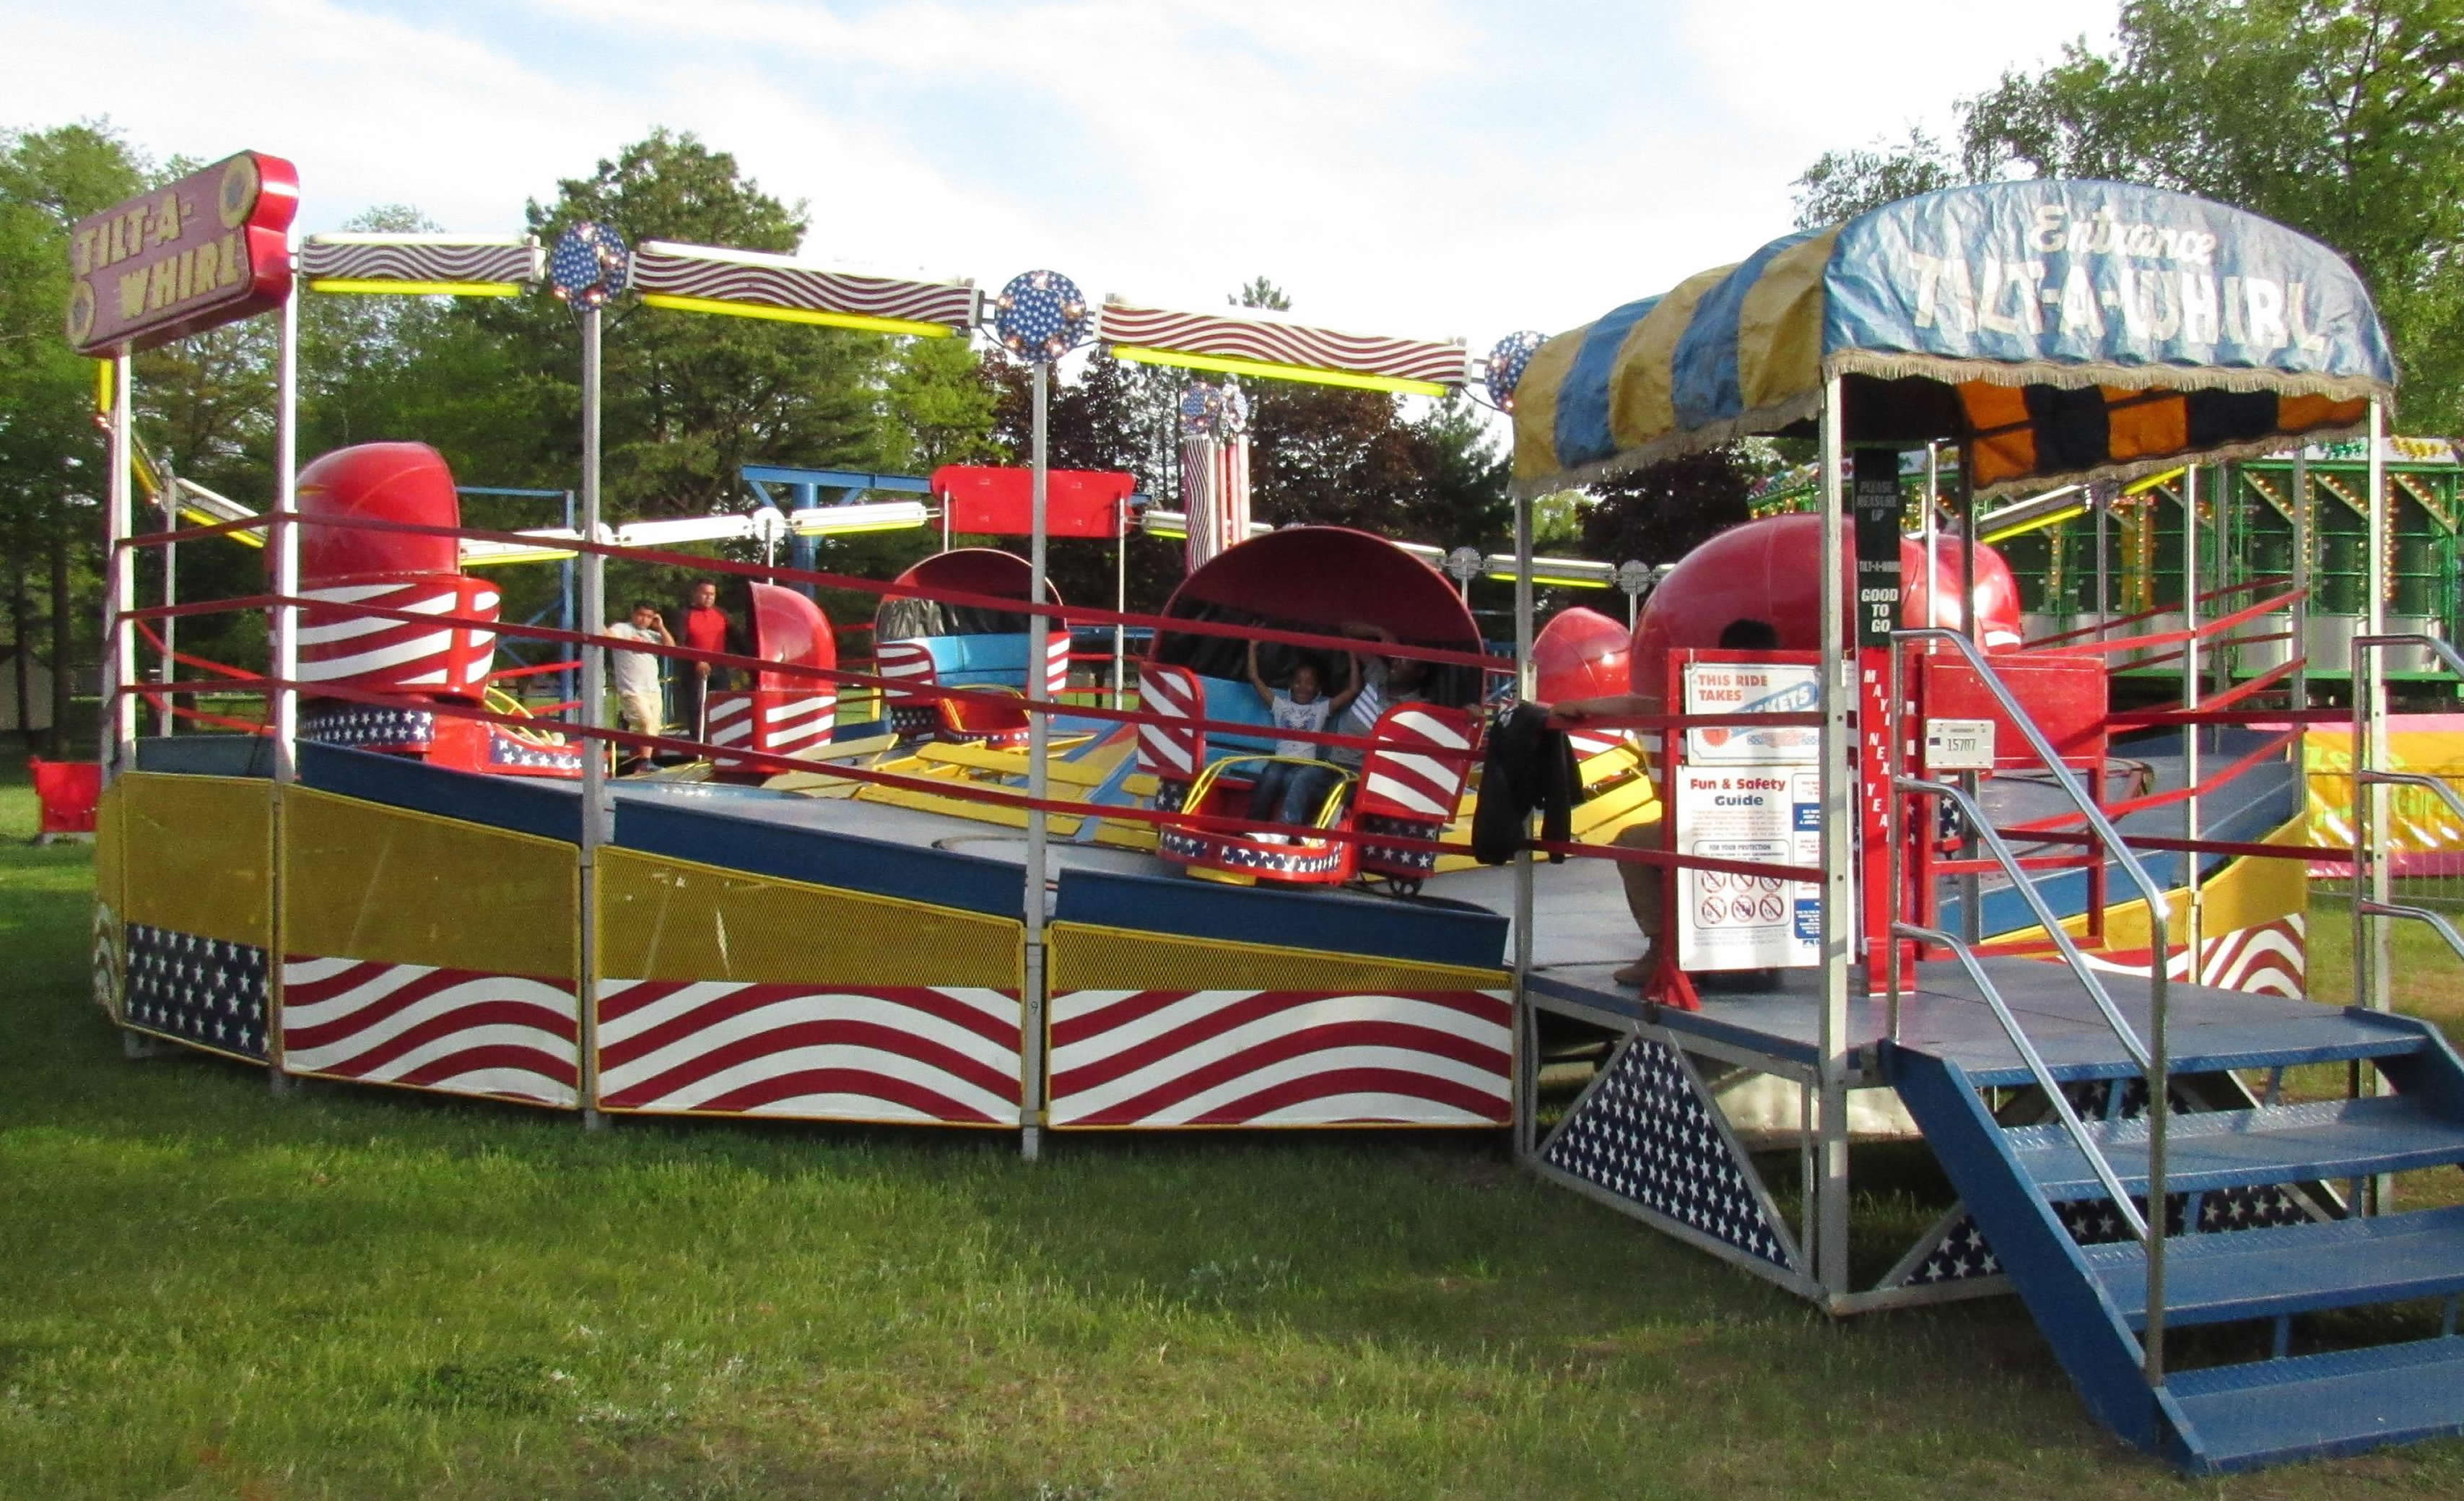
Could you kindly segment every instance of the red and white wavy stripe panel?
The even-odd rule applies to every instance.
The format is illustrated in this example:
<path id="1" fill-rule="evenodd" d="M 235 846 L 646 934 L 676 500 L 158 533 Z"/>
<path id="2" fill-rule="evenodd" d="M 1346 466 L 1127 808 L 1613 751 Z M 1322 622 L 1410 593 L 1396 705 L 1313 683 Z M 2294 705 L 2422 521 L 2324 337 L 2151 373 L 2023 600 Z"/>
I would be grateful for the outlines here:
<path id="1" fill-rule="evenodd" d="M 633 286 L 637 291 L 695 298 L 941 324 L 962 332 L 973 325 L 977 294 L 970 284 L 913 280 L 850 273 L 802 263 L 775 254 L 655 242 L 645 244 L 633 257 Z"/>
<path id="2" fill-rule="evenodd" d="M 1138 724 L 1137 752 L 1141 768 L 1159 777 L 1179 781 L 1194 780 L 1203 755 L 1204 732 L 1181 725 L 1144 720 Z M 1203 716 L 1204 698 L 1195 674 L 1185 668 L 1150 664 L 1140 670 L 1141 706 L 1159 720 L 1184 720 Z"/>
<path id="3" fill-rule="evenodd" d="M 541 279 L 543 254 L 536 244 L 477 237 L 459 240 L 443 236 L 414 236 L 393 241 L 367 240 L 354 236 L 338 241 L 313 235 L 299 249 L 300 274 L 313 280 L 351 280 L 465 283 L 518 282 Z"/>
<path id="4" fill-rule="evenodd" d="M 353 613 L 351 607 L 367 606 L 426 615 L 494 618 L 500 597 L 496 588 L 475 580 L 449 576 L 416 581 L 328 585 L 300 591 L 311 603 L 302 608 L 299 631 L 299 673 L 302 683 L 332 683 L 370 691 L 415 689 L 429 693 L 471 694 L 483 689 L 493 662 L 495 631 L 467 626 L 403 621 Z"/>
<path id="5" fill-rule="evenodd" d="M 1369 753 L 1364 762 L 1358 808 L 1361 812 L 1444 822 L 1454 818 L 1469 773 L 1471 733 L 1469 717 L 1460 712 L 1407 705 L 1388 709 L 1375 727 L 1374 736 L 1384 743 Z"/>
<path id="6" fill-rule="evenodd" d="M 768 1115 L 826 1119 L 1016 1125 L 1020 1102 L 1022 1011 L 1014 995 L 994 989 L 905 987 L 851 991 L 790 984 L 608 980 L 602 984 L 599 1016 L 601 1104 L 610 1110 Z"/>
<path id="7" fill-rule="evenodd" d="M 1182 313 L 1108 300 L 1102 308 L 1100 337 L 1109 343 L 1256 360 L 1275 364 L 1350 371 L 1458 386 L 1466 380 L 1466 353 L 1463 343 L 1350 334 L 1322 328 L 1230 315 Z"/>
<path id="8" fill-rule="evenodd" d="M 2306 927 L 2303 914 L 2292 914 L 2271 922 L 2236 929 L 2204 944 L 2201 982 L 2221 988 L 2299 998 L 2306 995 Z"/>
<path id="9" fill-rule="evenodd" d="M 1047 697 L 1057 697 L 1068 687 L 1069 662 L 1071 636 L 1067 630 L 1047 632 L 1045 655 L 1045 691 Z"/>
<path id="10" fill-rule="evenodd" d="M 709 740 L 712 745 L 740 745 L 745 749 L 781 757 L 816 751 L 831 742 L 836 706 L 835 691 L 779 690 L 764 689 L 753 694 L 712 695 L 708 702 Z M 740 769 L 749 764 L 742 758 L 714 755 L 714 766 L 721 770 Z"/>
<path id="11" fill-rule="evenodd" d="M 578 1085 L 577 1005 L 569 981 L 332 958 L 291 956 L 284 962 L 280 1022 L 285 1071 L 563 1107 L 576 1105 Z"/>
<path id="12" fill-rule="evenodd" d="M 1510 1118 L 1510 1005 L 1505 990 L 1328 995 L 1322 992 L 1080 990 L 1058 993 L 1052 1000 L 1050 1120 L 1056 1126 L 1268 1126 L 1369 1123 L 1471 1125 L 1502 1123 Z"/>
<path id="13" fill-rule="evenodd" d="M 907 681 L 930 686 L 938 682 L 936 666 L 927 644 L 916 640 L 890 640 L 877 643 L 875 670 L 878 676 L 890 680 L 884 691 L 886 701 L 895 703 L 919 701 L 914 695 L 904 692 L 896 685 Z"/>
<path id="14" fill-rule="evenodd" d="M 2266 923 L 2250 925 L 2204 939 L 2197 982 L 2214 987 L 2299 998 L 2307 995 L 2305 917 L 2296 913 Z M 2150 972 L 2149 950 L 2087 951 L 2083 956 L 2091 967 L 2144 978 Z M 2177 948 L 2168 955 L 2167 975 L 2177 980 L 2189 977 L 2188 954 Z M 2057 957 L 2046 957 L 2049 962 L 2062 962 Z"/>

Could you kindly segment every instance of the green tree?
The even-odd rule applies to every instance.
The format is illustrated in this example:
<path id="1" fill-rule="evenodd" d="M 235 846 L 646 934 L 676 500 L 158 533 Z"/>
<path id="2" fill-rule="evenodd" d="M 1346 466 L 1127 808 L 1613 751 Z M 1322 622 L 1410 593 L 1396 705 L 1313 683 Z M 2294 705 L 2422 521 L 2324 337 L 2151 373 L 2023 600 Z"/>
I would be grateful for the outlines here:
<path id="1" fill-rule="evenodd" d="M 2343 253 L 2372 290 L 2405 371 L 2405 422 L 2417 430 L 2455 431 L 2464 427 L 2464 0 L 2129 0 L 2110 53 L 2073 43 L 2060 61 L 2037 73 L 2007 72 L 1993 87 L 1962 102 L 1958 161 L 1919 132 L 1903 144 L 1823 156 L 1797 180 L 1800 223 L 1829 223 L 1919 188 L 2019 175 L 2103 178 L 2150 184 L 2232 203 L 2311 234 Z"/>
<path id="2" fill-rule="evenodd" d="M 33 689 L 32 655 L 39 634 L 32 585 L 36 569 L 48 576 L 47 630 L 55 715 L 50 752 L 63 755 L 79 614 L 96 607 L 93 586 L 103 475 L 102 448 L 94 425 L 95 364 L 71 352 L 62 327 L 69 287 L 69 230 L 78 219 L 141 190 L 149 167 L 106 122 L 88 122 L 37 131 L 0 130 L 0 531 L 8 551 L 8 605 L 14 654 L 12 686 L 22 706 Z"/>

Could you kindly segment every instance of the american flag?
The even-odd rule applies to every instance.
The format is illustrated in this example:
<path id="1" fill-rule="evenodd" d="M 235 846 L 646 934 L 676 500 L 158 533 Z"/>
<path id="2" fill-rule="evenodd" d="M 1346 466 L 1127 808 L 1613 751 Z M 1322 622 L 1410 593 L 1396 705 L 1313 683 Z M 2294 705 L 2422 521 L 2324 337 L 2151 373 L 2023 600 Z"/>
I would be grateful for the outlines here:
<path id="1" fill-rule="evenodd" d="M 316 956 L 291 956 L 284 960 L 280 1026 L 287 1071 L 366 1082 L 393 1084 L 568 1108 L 578 1102 L 578 1013 L 572 981 Z"/>
<path id="2" fill-rule="evenodd" d="M 1460 1126 L 1501 1124 L 1510 1119 L 1511 1042 L 1509 991 L 1476 990 L 1339 994 L 1258 990 L 1171 991 L 1084 989 L 1059 992 L 1052 998 L 1050 1119 L 1055 1127 L 1328 1125 L 1382 1123 Z"/>
<path id="3" fill-rule="evenodd" d="M 1016 1125 L 1020 1104 L 1022 1007 L 1014 994 L 994 989 L 907 987 L 847 990 L 805 984 L 609 980 L 602 982 L 599 1025 L 601 1104 L 611 1111 L 754 1115 L 822 1119 Z"/>

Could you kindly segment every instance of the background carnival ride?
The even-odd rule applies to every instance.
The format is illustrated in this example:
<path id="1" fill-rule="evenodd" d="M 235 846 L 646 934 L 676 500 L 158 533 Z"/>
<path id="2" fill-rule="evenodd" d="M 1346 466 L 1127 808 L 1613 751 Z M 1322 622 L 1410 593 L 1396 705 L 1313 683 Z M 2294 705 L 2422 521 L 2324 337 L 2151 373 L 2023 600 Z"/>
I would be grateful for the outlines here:
<path id="1" fill-rule="evenodd" d="M 2217 858 L 2299 869 L 2336 851 L 2218 837 L 2202 803 L 2279 750 L 2228 739 L 2250 712 L 2201 700 L 2200 646 L 2242 616 L 2186 622 L 2182 709 L 2111 712 L 2095 641 L 2033 673 L 1977 649 L 1987 619 L 1911 627 L 1896 450 L 1950 437 L 1968 492 L 2111 480 L 2376 428 L 2392 377 L 2367 299 L 2324 248 L 2217 205 L 2103 184 L 2011 184 L 1933 195 L 1785 242 L 1556 340 L 1501 344 L 1490 389 L 1515 408 L 1523 493 L 1753 430 L 1816 430 L 1823 514 L 1844 520 L 1849 448 L 1859 450 L 1859 527 L 1815 523 L 1752 606 L 1780 647 L 1747 656 L 1638 631 L 1633 686 L 1684 696 L 1687 666 L 1798 673 L 1794 702 L 1586 723 L 1584 734 L 1659 736 L 1661 778 L 1696 760 L 1694 735 L 1813 731 L 1804 814 L 1819 859 L 1779 860 L 1525 837 L 1509 871 L 1442 869 L 1468 747 L 1326 734 L 1325 743 L 1420 759 L 1419 828 L 1277 830 L 1430 859 L 1421 900 L 1182 881 L 1100 833 L 1118 825 L 1250 842 L 1244 821 L 1173 806 L 1165 785 L 1255 728 L 1216 703 L 1202 658 L 1224 642 L 1353 651 L 1325 599 L 1208 587 L 1276 547 L 1353 548 L 1339 533 L 1248 544 L 1198 570 L 1155 628 L 1157 678 L 1189 677 L 1173 709 L 1076 706 L 1061 726 L 1030 651 L 1017 695 L 907 680 L 899 693 L 1023 715 L 1028 751 L 964 779 L 918 776 L 887 753 L 831 761 L 729 747 L 768 787 L 608 779 L 597 753 L 569 780 L 497 778 L 320 743 L 298 733 L 302 695 L 396 709 L 403 695 L 306 676 L 299 615 L 577 644 L 584 665 L 578 739 L 703 754 L 711 747 L 604 727 L 605 637 L 308 594 L 298 570 L 311 531 L 456 536 L 453 528 L 300 511 L 290 478 L 289 298 L 275 504 L 269 516 L 130 540 L 125 349 L 187 328 L 185 314 L 84 341 L 117 354 L 109 771 L 98 868 L 97 990 L 134 1043 L 162 1037 L 304 1074 L 623 1112 L 911 1120 L 1045 1130 L 1201 1125 L 1511 1123 L 1527 1164 L 1842 1313 L 2015 1285 L 2096 1412 L 2126 1437 L 2209 1469 L 2457 1427 L 2453 1339 L 2180 1374 L 2166 1369 L 2164 1327 L 2464 1291 L 2454 1225 L 2391 1211 L 2380 1174 L 2464 1158 L 2464 1083 L 2439 1039 L 2384 1015 L 2384 961 L 2357 943 L 2375 1007 L 2341 1015 L 2207 985 L 2205 916 L 2224 918 Z M 973 325 L 973 288 L 848 277 L 778 257 L 618 241 L 586 226 L 559 247 L 554 277 L 583 320 L 584 426 L 579 536 L 584 620 L 603 620 L 596 461 L 599 309 L 630 285 L 653 306 L 946 334 Z M 1807 888 L 1809 968 L 1787 968 L 1700 1012 L 1665 984 L 1645 1004 L 1604 978 L 1634 947 L 1611 863 Z M 269 736 L 136 740 L 134 625 L 201 608 L 267 607 L 275 622 Z M 1111 304 L 1101 328 L 1124 357 L 1357 383 L 1462 382 L 1462 349 Z M 1851 1093 L 1904 1100 L 1964 1202 L 1872 1288 L 1848 1276 Z M 1038 414 L 1026 588 L 1004 596 L 718 563 L 717 572 L 880 592 L 1045 620 L 1128 624 L 1045 596 L 1042 404 L 1048 363 L 1089 333 L 1090 309 L 1063 277 L 1035 272 L 1005 290 L 994 326 L 1033 370 Z M 307 245 L 299 266 L 327 290 L 504 291 L 538 271 L 526 245 L 429 240 Z M 274 584 L 259 599 L 134 608 L 129 548 L 264 527 Z M 2368 836 L 2383 734 L 2383 547 L 2374 545 L 2356 670 L 2357 930 L 2397 915 Z M 1802 1203 L 1786 1213 L 1732 1128 L 1722 1072 L 1776 1080 L 1797 1102 Z M 1518 507 L 1517 655 L 1509 665 L 1417 619 L 1378 653 L 1536 690 L 1529 504 Z M 1607 1039 L 1608 1060 L 1544 1137 L 1535 1094 L 1543 1017 Z M 792 695 L 863 679 L 824 661 L 810 629 L 783 653 L 672 651 Z M 2234 1071 L 2352 1059 L 2356 1097 L 2311 1107 L 2258 1102 Z M 2171 730 L 2175 754 L 2117 828 L 2105 754 L 2116 731 Z M 1053 793 L 1073 751 L 1135 747 L 1155 785 L 1116 802 Z M 2058 961 L 1979 950 L 1984 908 L 1999 894 L 2023 908 Z M 2045 227 L 2108 221 L 2147 229 L 2162 275 Z M 1570 675 L 1600 683 L 1598 634 L 1568 627 Z M 495 727 L 516 719 L 437 692 L 430 712 Z M 2133 919 L 2146 948 L 2139 975 L 2079 951 L 2126 947 Z M 2084 889 L 2069 919 L 2038 900 L 2049 872 Z M 2179 902 L 2147 853 L 2178 855 Z M 1581 855 L 1544 883 L 1532 854 Z"/>

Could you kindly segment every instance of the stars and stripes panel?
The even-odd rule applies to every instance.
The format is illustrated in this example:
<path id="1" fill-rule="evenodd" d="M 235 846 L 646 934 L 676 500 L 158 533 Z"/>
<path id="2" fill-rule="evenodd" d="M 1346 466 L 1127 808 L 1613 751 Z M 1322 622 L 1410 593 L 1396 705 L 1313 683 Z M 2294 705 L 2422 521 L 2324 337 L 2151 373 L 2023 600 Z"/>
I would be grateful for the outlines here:
<path id="1" fill-rule="evenodd" d="M 128 1025 L 245 1058 L 262 1061 L 267 1055 L 268 974 L 266 950 L 253 945 L 131 922 L 125 928 L 124 1016 Z"/>
<path id="2" fill-rule="evenodd" d="M 1258 361 L 1311 368 L 1330 369 L 1457 386 L 1466 379 L 1467 356 L 1463 342 L 1349 334 L 1311 326 L 1221 313 L 1181 313 L 1108 299 L 1101 310 L 1100 337 L 1108 343 Z"/>
<path id="3" fill-rule="evenodd" d="M 2306 930 L 2304 915 L 2297 913 L 2207 938 L 2201 942 L 2198 983 L 2228 989 L 2298 998 L 2306 997 Z M 2145 978 L 2152 965 L 2148 949 L 2112 949 L 2088 952 L 2084 957 L 2093 968 Z M 2178 949 L 2168 955 L 2168 974 L 2177 980 L 2189 976 L 2188 954 Z"/>
<path id="4" fill-rule="evenodd" d="M 1389 1123 L 1458 1126 L 1500 1124 L 1510 1120 L 1511 1041 L 1508 992 L 1486 990 L 1337 994 L 1263 990 L 1178 991 L 1084 989 L 1056 993 L 1051 1004 L 1049 1120 L 1056 1127 L 1284 1126 Z"/>
<path id="5" fill-rule="evenodd" d="M 648 295 L 939 325 L 960 332 L 975 323 L 978 293 L 972 283 L 916 280 L 851 273 L 797 261 L 782 255 L 646 240 L 633 254 L 632 286 Z"/>
<path id="6" fill-rule="evenodd" d="M 527 238 L 495 237 L 409 236 L 389 240 L 362 236 L 310 236 L 299 252 L 299 273 L 313 284 L 318 281 L 385 282 L 500 285 L 536 281 L 544 275 L 543 251 Z"/>
<path id="7" fill-rule="evenodd" d="M 1634 1206 L 1642 1216 L 1684 1227 L 1773 1265 L 1795 1270 L 1800 1258 L 1750 1165 L 1680 1050 L 1650 1038 L 1631 1037 L 1550 1138 L 1541 1153 L 1543 1162 Z"/>
<path id="8" fill-rule="evenodd" d="M 890 640 L 877 642 L 875 671 L 886 681 L 882 699 L 893 734 L 912 736 L 928 734 L 937 722 L 936 699 L 918 697 L 896 685 L 907 683 L 927 686 L 937 685 L 937 669 L 929 646 L 922 640 Z"/>
<path id="9" fill-rule="evenodd" d="M 1469 774 L 1474 721 L 1467 712 L 1428 706 L 1403 705 L 1388 709 L 1372 732 L 1380 744 L 1366 757 L 1357 806 L 1363 812 L 1444 823 L 1454 819 Z"/>
<path id="10" fill-rule="evenodd" d="M 572 982 L 568 980 L 310 956 L 290 956 L 284 962 L 281 1029 L 287 1071 L 375 1083 L 385 1083 L 567 1108 L 578 1101 L 578 1017 Z"/>
<path id="11" fill-rule="evenodd" d="M 602 982 L 599 1015 L 601 1105 L 607 1110 L 766 1115 L 803 1118 L 1008 1126 L 1018 1123 L 1023 1012 L 1014 992 L 983 988 L 886 987 L 847 990 L 807 984 L 610 980 Z"/>
<path id="12" fill-rule="evenodd" d="M 413 581 L 344 585 L 302 590 L 309 601 L 299 631 L 299 675 L 304 684 L 329 683 L 367 692 L 410 691 L 471 695 L 483 690 L 494 659 L 495 631 L 468 624 L 410 622 L 356 613 L 352 607 L 370 607 L 428 616 L 493 619 L 501 596 L 495 586 L 475 579 L 440 575 Z"/>

